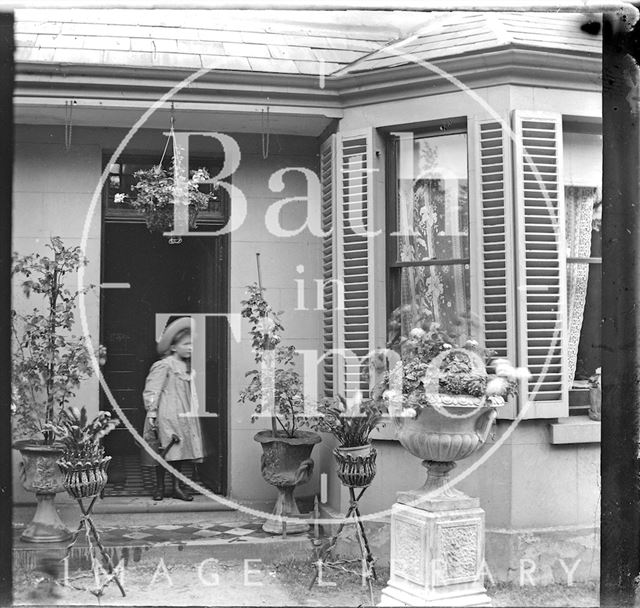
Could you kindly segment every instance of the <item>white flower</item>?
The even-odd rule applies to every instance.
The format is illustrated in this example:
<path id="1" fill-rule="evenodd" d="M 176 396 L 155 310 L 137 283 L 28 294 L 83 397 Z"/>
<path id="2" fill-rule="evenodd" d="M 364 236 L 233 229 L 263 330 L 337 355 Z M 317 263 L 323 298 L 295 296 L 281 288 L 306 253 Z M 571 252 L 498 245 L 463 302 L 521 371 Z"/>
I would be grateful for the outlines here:
<path id="1" fill-rule="evenodd" d="M 519 379 L 523 379 L 528 380 L 532 375 L 528 368 L 524 367 L 518 367 L 514 369 L 514 378 Z"/>
<path id="2" fill-rule="evenodd" d="M 411 418 L 415 418 L 417 415 L 417 411 L 413 408 L 405 408 L 403 411 L 403 416 L 405 416 Z"/>
<path id="3" fill-rule="evenodd" d="M 417 327 L 411 330 L 409 335 L 412 338 L 420 340 L 420 339 L 424 339 L 426 335 L 426 331 L 421 328 Z"/>
<path id="4" fill-rule="evenodd" d="M 502 377 L 497 377 L 492 379 L 487 383 L 486 390 L 486 395 L 489 396 L 497 395 L 499 396 L 503 394 L 507 388 L 508 385 L 506 380 Z"/>
<path id="5" fill-rule="evenodd" d="M 495 371 L 497 376 L 505 377 L 510 378 L 515 376 L 515 370 L 507 359 L 496 359 L 494 362 Z"/>
<path id="6" fill-rule="evenodd" d="M 124 193 L 116 193 L 114 196 L 114 203 L 116 204 L 120 204 L 124 203 L 126 198 L 126 194 Z"/>
<path id="7" fill-rule="evenodd" d="M 446 349 L 451 349 L 452 347 L 452 345 L 448 343 L 444 343 L 443 345 L 443 349 L 448 350 Z"/>
<path id="8" fill-rule="evenodd" d="M 466 341 L 465 346 L 469 348 L 474 348 L 478 346 L 478 342 L 476 340 L 470 339 Z"/>

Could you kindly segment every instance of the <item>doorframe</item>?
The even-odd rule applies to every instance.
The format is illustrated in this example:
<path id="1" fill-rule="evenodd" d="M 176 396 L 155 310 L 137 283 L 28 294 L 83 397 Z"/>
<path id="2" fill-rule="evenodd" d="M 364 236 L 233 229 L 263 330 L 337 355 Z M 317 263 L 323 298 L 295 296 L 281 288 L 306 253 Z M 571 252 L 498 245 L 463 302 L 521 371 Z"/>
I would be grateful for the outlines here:
<path id="1" fill-rule="evenodd" d="M 231 401 L 229 376 L 230 370 L 230 328 L 227 322 L 225 331 L 220 333 L 223 341 L 218 352 L 225 358 L 224 368 L 216 377 L 221 383 L 218 393 L 225 401 L 225 406 L 220 412 L 219 436 L 214 439 L 219 442 L 218 457 L 224 461 L 219 464 L 221 496 L 229 497 L 229 478 L 231 466 L 229 448 L 229 435 L 231 427 L 229 412 Z M 100 214 L 100 278 L 99 301 L 99 338 L 102 345 L 104 328 L 103 319 L 104 300 L 102 284 L 107 261 L 106 249 L 105 227 L 107 223 L 128 224 L 145 222 L 142 217 L 121 215 L 109 218 L 107 214 L 107 189 L 104 183 L 101 197 Z M 218 254 L 222 255 L 221 266 L 221 289 L 214 291 L 214 302 L 221 312 L 226 314 L 230 313 L 230 267 L 231 263 L 230 248 L 231 240 L 228 232 L 219 236 Z M 197 222 L 209 232 L 225 226 L 229 218 L 230 202 L 226 196 L 223 200 L 224 218 L 205 218 Z M 148 152 L 122 154 L 121 159 L 132 157 L 145 160 L 152 157 Z M 112 152 L 102 150 L 102 170 L 111 158 Z M 101 402 L 100 395 L 101 387 L 99 383 L 98 388 L 98 408 Z M 193 160 L 197 163 L 202 160 L 194 155 Z M 208 161 L 202 161 L 203 166 Z M 230 181 L 229 177 L 224 181 Z"/>

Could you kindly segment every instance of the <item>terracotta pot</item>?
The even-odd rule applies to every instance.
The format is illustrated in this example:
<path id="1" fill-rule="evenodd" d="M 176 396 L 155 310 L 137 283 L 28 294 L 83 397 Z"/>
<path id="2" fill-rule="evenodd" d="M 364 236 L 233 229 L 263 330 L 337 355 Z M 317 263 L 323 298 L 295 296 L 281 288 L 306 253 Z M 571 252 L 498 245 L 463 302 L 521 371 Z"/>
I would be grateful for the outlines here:
<path id="1" fill-rule="evenodd" d="M 449 473 L 456 465 L 456 461 L 467 458 L 484 445 L 497 415 L 494 407 L 485 405 L 484 399 L 465 395 L 453 395 L 436 393 L 429 395 L 430 405 L 419 410 L 416 417 L 393 417 L 398 440 L 411 454 L 421 459 L 427 471 L 427 480 L 421 488 L 404 494 L 398 499 L 402 502 L 412 503 L 416 500 L 424 501 L 427 496 L 445 500 L 457 501 L 461 504 L 469 498 L 449 486 Z"/>
<path id="2" fill-rule="evenodd" d="M 370 485 L 376 473 L 376 459 L 377 453 L 374 447 L 370 443 L 363 446 L 349 447 L 336 447 L 333 452 L 336 461 L 338 477 L 345 486 L 352 487 L 365 487 Z"/>
<path id="3" fill-rule="evenodd" d="M 23 440 L 15 443 L 13 447 L 21 452 L 22 458 L 20 473 L 24 488 L 28 491 L 36 493 L 37 505 L 36 511 L 31 522 L 27 525 L 21 536 L 22 540 L 28 542 L 62 542 L 71 538 L 71 532 L 60 519 L 54 504 L 55 494 L 64 490 L 62 473 L 57 464 L 63 453 L 63 447 L 58 445 L 49 446 L 33 440 Z"/>
<path id="4" fill-rule="evenodd" d="M 99 495 L 104 488 L 108 480 L 107 471 L 108 466 L 111 460 L 111 456 L 106 456 L 101 459 L 94 461 L 70 461 L 63 458 L 58 460 L 57 463 L 63 473 L 63 484 L 69 495 L 76 499 L 93 497 Z"/>
<path id="5" fill-rule="evenodd" d="M 272 431 L 259 431 L 253 439 L 261 444 L 263 451 L 261 459 L 261 471 L 264 479 L 280 491 L 272 514 L 280 516 L 293 517 L 300 514 L 293 493 L 296 486 L 307 482 L 313 473 L 314 462 L 310 457 L 314 445 L 320 442 L 321 438 L 317 433 L 306 431 L 299 431 L 296 437 L 292 438 L 281 436 L 273 437 Z M 277 519 L 269 518 L 262 526 L 263 530 L 270 533 L 279 534 L 283 532 L 283 525 Z M 286 521 L 286 533 L 295 533 L 307 531 L 309 527 L 307 523 Z"/>
<path id="6" fill-rule="evenodd" d="M 588 414 L 590 419 L 597 421 L 601 421 L 601 408 L 602 394 L 600 385 L 595 387 L 589 387 L 590 399 L 590 405 Z"/>

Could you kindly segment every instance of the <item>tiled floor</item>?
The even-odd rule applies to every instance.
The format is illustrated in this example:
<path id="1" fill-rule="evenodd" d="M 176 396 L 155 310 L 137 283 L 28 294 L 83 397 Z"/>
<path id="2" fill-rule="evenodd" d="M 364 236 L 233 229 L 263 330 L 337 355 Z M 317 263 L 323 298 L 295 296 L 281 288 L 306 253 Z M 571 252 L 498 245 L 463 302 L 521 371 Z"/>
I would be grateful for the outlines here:
<path id="1" fill-rule="evenodd" d="M 109 481 L 105 489 L 104 496 L 151 496 L 154 488 L 154 467 L 142 467 L 138 456 L 137 455 L 114 457 L 109 469 Z M 185 463 L 183 473 L 192 480 L 193 474 L 193 467 L 191 463 Z M 170 486 L 170 475 L 165 473 L 165 483 L 167 487 L 167 493 Z"/>
<path id="2" fill-rule="evenodd" d="M 274 535 L 264 532 L 261 527 L 263 522 L 232 521 L 221 523 L 212 523 L 164 524 L 150 526 L 128 527 L 105 526 L 96 521 L 104 546 L 124 546 L 128 545 L 143 546 L 147 545 L 154 546 L 165 544 L 179 545 L 200 544 L 205 538 L 208 544 L 219 544 L 253 542 L 267 542 L 274 539 Z M 14 534 L 16 538 L 21 534 L 23 527 L 22 523 L 14 526 Z M 82 531 L 77 541 L 78 546 L 86 544 L 85 535 Z M 296 538 L 304 538 L 307 534 L 296 534 Z"/>

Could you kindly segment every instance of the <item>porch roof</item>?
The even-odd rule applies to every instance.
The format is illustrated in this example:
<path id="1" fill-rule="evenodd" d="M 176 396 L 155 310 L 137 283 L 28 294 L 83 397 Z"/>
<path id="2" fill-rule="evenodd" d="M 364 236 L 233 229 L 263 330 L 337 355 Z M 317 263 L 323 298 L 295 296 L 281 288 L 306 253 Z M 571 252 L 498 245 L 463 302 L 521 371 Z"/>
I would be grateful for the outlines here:
<path id="1" fill-rule="evenodd" d="M 580 28 L 586 21 L 600 17 L 566 13 L 473 13 L 463 12 L 433 13 L 402 11 L 270 11 L 225 10 L 17 9 L 16 14 L 16 59 L 19 73 L 24 64 L 124 66 L 138 68 L 192 69 L 208 68 L 227 71 L 296 75 L 344 75 L 370 72 L 412 63 L 407 56 L 428 61 L 514 46 L 599 56 L 601 52 L 601 34 L 588 34 Z"/>
<path id="2" fill-rule="evenodd" d="M 310 75 L 318 74 L 323 61 L 326 76 L 377 49 L 391 40 L 401 38 L 416 18 L 429 18 L 423 13 L 342 11 L 332 12 L 310 11 L 204 10 L 128 10 L 108 9 L 42 10 L 16 9 L 16 59 L 19 67 L 23 63 L 106 65 L 147 68 L 196 69 L 209 67 L 222 70 Z"/>
<path id="3" fill-rule="evenodd" d="M 584 54 L 591 56 L 601 55 L 602 39 L 599 25 L 593 33 L 589 33 L 582 27 L 589 22 L 601 23 L 600 16 L 571 13 L 525 13 L 519 12 L 507 13 L 489 12 L 485 13 L 454 12 L 434 14 L 429 21 L 404 39 L 359 59 L 339 71 L 340 75 L 354 74 L 408 65 L 416 60 L 428 61 L 484 52 L 506 47 L 515 47 Z"/>

